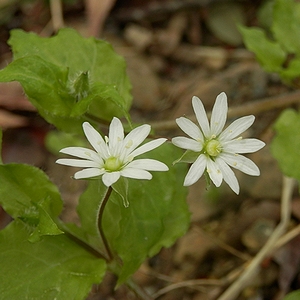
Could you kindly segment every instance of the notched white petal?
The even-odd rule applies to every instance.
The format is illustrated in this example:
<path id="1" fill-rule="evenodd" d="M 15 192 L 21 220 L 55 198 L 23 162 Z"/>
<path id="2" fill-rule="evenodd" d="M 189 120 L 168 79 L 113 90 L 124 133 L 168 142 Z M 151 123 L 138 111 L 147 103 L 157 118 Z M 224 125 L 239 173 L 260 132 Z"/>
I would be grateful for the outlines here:
<path id="1" fill-rule="evenodd" d="M 99 176 L 103 174 L 103 170 L 102 172 L 99 168 L 86 168 L 88 169 L 84 169 L 75 173 L 74 176 L 75 179 L 83 179 L 95 177 Z"/>
<path id="2" fill-rule="evenodd" d="M 202 102 L 198 97 L 194 96 L 193 95 L 192 101 L 192 105 L 198 122 L 205 136 L 208 137 L 210 134 L 210 128 L 208 120 L 205 109 Z"/>
<path id="3" fill-rule="evenodd" d="M 129 154 L 133 157 L 133 158 L 139 155 L 143 154 L 152 150 L 160 146 L 165 142 L 168 140 L 165 138 L 158 138 L 158 139 L 150 141 L 151 142 L 146 143 L 143 145 L 139 147 Z"/>
<path id="4" fill-rule="evenodd" d="M 119 171 L 115 171 L 117 172 L 107 172 L 103 174 L 102 179 L 103 183 L 108 187 L 110 186 L 119 180 L 120 176 L 121 175 Z"/>
<path id="5" fill-rule="evenodd" d="M 128 178 L 139 179 L 144 179 L 148 180 L 152 179 L 152 174 L 145 170 L 138 169 L 126 167 L 126 168 L 121 171 L 121 175 Z"/>
<path id="6" fill-rule="evenodd" d="M 221 159 L 222 158 L 217 158 L 216 161 L 223 175 L 223 179 L 236 194 L 239 194 L 239 190 L 240 190 L 238 181 L 234 173 L 231 169 L 226 163 L 226 162 Z"/>
<path id="7" fill-rule="evenodd" d="M 80 158 L 92 160 L 96 161 L 100 163 L 102 162 L 102 160 L 101 155 L 90 149 L 82 147 L 68 147 L 60 150 L 59 152 Z"/>
<path id="8" fill-rule="evenodd" d="M 109 145 L 110 149 L 112 149 L 116 148 L 119 143 L 124 140 L 124 131 L 123 126 L 121 122 L 118 118 L 114 117 L 111 122 L 110 126 L 109 127 Z"/>
<path id="9" fill-rule="evenodd" d="M 84 122 L 82 126 L 85 134 L 89 142 L 97 152 L 102 152 L 100 147 L 98 146 L 102 143 L 104 143 L 104 141 L 102 137 L 99 132 L 94 129 L 90 123 L 86 122 Z"/>
<path id="10" fill-rule="evenodd" d="M 88 167 L 95 168 L 99 167 L 99 163 L 90 160 L 72 159 L 58 159 L 56 162 L 56 163 L 69 166 L 76 167 Z"/>
<path id="11" fill-rule="evenodd" d="M 235 168 L 241 171 L 246 174 L 253 176 L 258 176 L 260 175 L 260 171 L 256 164 L 251 160 L 241 155 L 235 154 L 237 155 L 232 154 L 222 153 L 220 156 L 225 162 L 234 168 Z"/>
<path id="12" fill-rule="evenodd" d="M 211 130 L 210 135 L 214 135 L 217 136 L 220 134 L 224 127 L 226 122 L 228 109 L 227 98 L 226 94 L 223 92 L 217 96 L 212 112 L 210 124 L 210 128 Z"/>
<path id="13" fill-rule="evenodd" d="M 200 152 L 201 151 L 203 146 L 202 143 L 186 137 L 176 137 L 172 138 L 172 143 L 176 146 L 185 149 L 191 150 L 196 152 Z"/>
<path id="14" fill-rule="evenodd" d="M 181 118 L 177 118 L 176 121 L 177 124 L 182 130 L 184 132 L 192 138 L 196 140 L 203 140 L 203 135 L 199 127 L 190 120 L 184 117 L 179 117 Z"/>
<path id="15" fill-rule="evenodd" d="M 256 118 L 252 115 L 248 116 L 242 117 L 236 120 L 232 123 L 220 134 L 219 139 L 221 141 L 227 141 L 231 139 L 233 139 L 237 137 L 242 133 L 248 129 L 253 123 L 255 119 Z"/>
<path id="16" fill-rule="evenodd" d="M 210 178 L 217 188 L 218 187 L 221 185 L 223 179 L 223 175 L 220 169 L 218 164 L 210 159 L 211 158 L 207 158 L 207 172 Z"/>
<path id="17" fill-rule="evenodd" d="M 168 166 L 161 162 L 157 160 L 151 159 L 138 159 L 133 161 L 127 165 L 127 168 L 132 168 L 141 169 L 149 171 L 167 171 L 169 170 Z"/>
<path id="18" fill-rule="evenodd" d="M 223 143 L 223 150 L 224 152 L 233 153 L 251 153 L 255 152 L 259 150 L 265 146 L 265 143 L 257 139 L 252 138 L 249 138 L 245 139 L 241 139 L 233 140 Z"/>
<path id="19" fill-rule="evenodd" d="M 144 124 L 134 129 L 130 132 L 128 134 L 124 139 L 123 146 L 125 147 L 121 150 L 123 151 L 127 151 L 125 152 L 130 153 L 140 145 L 146 138 L 149 134 L 151 129 L 150 125 L 146 124 Z"/>
<path id="20" fill-rule="evenodd" d="M 206 167 L 207 163 L 205 155 L 201 154 L 197 159 L 192 165 L 189 170 L 185 178 L 184 182 L 184 186 L 189 186 L 193 184 L 198 181 L 203 174 Z"/>

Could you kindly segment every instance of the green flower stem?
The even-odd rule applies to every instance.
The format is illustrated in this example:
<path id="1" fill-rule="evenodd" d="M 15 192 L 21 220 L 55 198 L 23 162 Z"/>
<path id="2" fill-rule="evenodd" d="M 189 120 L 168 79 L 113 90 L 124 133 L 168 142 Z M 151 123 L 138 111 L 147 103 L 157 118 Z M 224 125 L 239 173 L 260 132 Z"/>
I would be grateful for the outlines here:
<path id="1" fill-rule="evenodd" d="M 113 258 L 113 256 L 103 230 L 102 222 L 104 210 L 112 191 L 112 187 L 111 186 L 107 188 L 106 194 L 102 202 L 101 202 L 98 216 L 98 220 L 97 220 L 99 232 L 100 235 L 106 252 L 107 258 L 106 258 L 109 263 Z"/>

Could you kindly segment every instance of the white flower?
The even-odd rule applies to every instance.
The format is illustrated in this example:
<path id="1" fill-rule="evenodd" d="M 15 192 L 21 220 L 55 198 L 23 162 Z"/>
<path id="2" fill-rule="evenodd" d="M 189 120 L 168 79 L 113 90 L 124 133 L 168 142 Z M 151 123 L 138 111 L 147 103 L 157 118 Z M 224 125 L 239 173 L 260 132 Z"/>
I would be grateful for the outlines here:
<path id="1" fill-rule="evenodd" d="M 195 96 L 192 99 L 192 103 L 195 114 L 200 127 L 188 119 L 183 117 L 176 119 L 178 126 L 192 138 L 182 137 L 176 137 L 172 139 L 172 143 L 178 147 L 196 152 L 199 155 L 190 168 L 185 178 L 184 186 L 189 186 L 195 183 L 203 174 L 206 171 L 214 184 L 218 187 L 221 185 L 223 179 L 237 195 L 239 192 L 239 185 L 236 177 L 230 166 L 250 175 L 257 176 L 261 174 L 257 166 L 249 159 L 239 154 L 242 153 L 252 153 L 264 147 L 265 143 L 257 139 L 250 138 L 242 139 L 239 135 L 250 127 L 253 123 L 255 119 L 253 115 L 242 117 L 236 120 L 223 130 L 226 122 L 228 107 L 226 94 L 223 92 L 217 96 L 212 112 L 210 125 L 203 105 L 200 99 Z"/>
<path id="2" fill-rule="evenodd" d="M 121 121 L 117 118 L 112 119 L 109 129 L 109 136 L 104 138 L 87 122 L 83 122 L 83 130 L 89 142 L 95 150 L 81 147 L 71 147 L 63 148 L 60 152 L 80 158 L 81 159 L 58 159 L 56 162 L 60 164 L 76 167 L 83 167 L 84 169 L 75 173 L 74 178 L 77 179 L 89 178 L 103 175 L 102 180 L 106 186 L 110 186 L 116 182 L 121 176 L 138 179 L 146 179 L 150 180 L 153 177 L 149 171 L 167 171 L 168 167 L 162 162 L 152 159 L 139 159 L 133 160 L 135 157 L 154 149 L 158 147 L 166 141 L 164 137 L 149 142 L 139 147 L 138 147 L 146 138 L 149 134 L 151 127 L 146 124 L 134 129 L 124 138 L 124 130 Z"/>

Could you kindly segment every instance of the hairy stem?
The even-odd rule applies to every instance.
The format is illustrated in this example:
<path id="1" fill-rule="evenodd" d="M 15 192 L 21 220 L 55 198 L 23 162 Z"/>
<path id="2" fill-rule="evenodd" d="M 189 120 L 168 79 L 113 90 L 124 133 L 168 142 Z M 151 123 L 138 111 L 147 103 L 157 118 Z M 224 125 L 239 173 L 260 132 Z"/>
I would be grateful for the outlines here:
<path id="1" fill-rule="evenodd" d="M 108 258 L 106 258 L 108 262 L 112 260 L 113 258 L 113 256 L 103 230 L 102 222 L 104 210 L 112 191 L 112 187 L 110 185 L 107 190 L 104 198 L 100 205 L 100 206 L 97 223 L 98 223 L 99 234 L 100 234 L 105 250 L 107 257 Z"/>

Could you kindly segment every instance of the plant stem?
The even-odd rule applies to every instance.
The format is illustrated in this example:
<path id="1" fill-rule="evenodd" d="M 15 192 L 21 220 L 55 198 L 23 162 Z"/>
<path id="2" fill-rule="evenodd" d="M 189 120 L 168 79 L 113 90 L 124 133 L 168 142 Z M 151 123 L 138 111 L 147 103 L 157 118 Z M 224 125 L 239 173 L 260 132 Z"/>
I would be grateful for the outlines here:
<path id="1" fill-rule="evenodd" d="M 131 278 L 127 280 L 126 284 L 135 294 L 139 299 L 146 300 L 154 300 L 154 298 L 147 293 L 143 288 L 138 285 L 137 285 Z"/>
<path id="2" fill-rule="evenodd" d="M 98 220 L 97 220 L 99 232 L 107 255 L 107 261 L 110 262 L 113 258 L 113 256 L 106 238 L 103 229 L 102 222 L 104 210 L 112 191 L 112 187 L 111 186 L 107 188 L 106 194 L 102 202 L 101 202 L 98 216 Z"/>
<path id="3" fill-rule="evenodd" d="M 64 27 L 63 13 L 62 6 L 62 1 L 60 0 L 50 0 L 50 7 L 52 22 L 54 31 L 56 32 L 60 29 Z"/>

